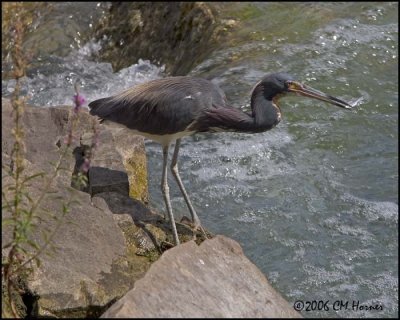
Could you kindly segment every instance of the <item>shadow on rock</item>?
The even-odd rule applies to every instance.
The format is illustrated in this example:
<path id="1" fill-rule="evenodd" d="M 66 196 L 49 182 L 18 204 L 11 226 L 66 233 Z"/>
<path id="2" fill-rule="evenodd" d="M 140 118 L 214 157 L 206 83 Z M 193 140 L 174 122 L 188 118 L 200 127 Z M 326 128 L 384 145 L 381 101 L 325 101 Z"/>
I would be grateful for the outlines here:
<path id="1" fill-rule="evenodd" d="M 171 223 L 160 214 L 153 209 L 146 206 L 141 202 L 131 198 L 126 194 L 122 194 L 118 192 L 103 192 L 95 195 L 94 199 L 97 197 L 104 199 L 110 211 L 115 215 L 114 218 L 123 231 L 128 243 L 133 244 L 139 249 L 139 255 L 156 249 L 160 254 L 171 247 L 172 239 Z M 194 240 L 199 243 L 205 240 L 204 234 L 199 231 L 195 231 L 189 223 L 184 221 L 189 219 L 184 217 L 181 223 L 176 223 L 179 236 L 182 242 Z"/>

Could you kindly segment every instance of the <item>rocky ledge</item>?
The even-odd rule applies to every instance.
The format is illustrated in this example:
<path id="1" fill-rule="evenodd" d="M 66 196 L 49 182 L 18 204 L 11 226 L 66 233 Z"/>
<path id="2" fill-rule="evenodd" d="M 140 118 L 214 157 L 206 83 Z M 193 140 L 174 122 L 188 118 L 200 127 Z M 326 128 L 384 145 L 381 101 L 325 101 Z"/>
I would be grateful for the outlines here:
<path id="1" fill-rule="evenodd" d="M 110 62 L 115 70 L 127 67 L 137 62 L 139 58 L 149 60 L 154 64 L 158 62 L 165 65 L 167 73 L 173 75 L 185 75 L 195 66 L 202 61 L 223 42 L 230 30 L 238 23 L 234 20 L 221 17 L 217 6 L 212 3 L 198 2 L 113 2 L 108 14 L 96 27 L 95 38 L 102 41 L 102 48 L 99 53 L 99 58 L 104 61 Z"/>
<path id="2" fill-rule="evenodd" d="M 146 159 L 143 138 L 112 128 L 101 126 L 98 136 L 99 143 L 94 153 L 88 175 L 89 185 L 85 188 L 74 188 L 74 175 L 82 162 L 93 135 L 92 128 L 93 119 L 86 111 L 81 111 L 79 120 L 74 129 L 75 139 L 63 162 L 64 169 L 53 180 L 36 213 L 40 217 L 31 239 L 39 245 L 43 243 L 42 232 L 56 228 L 57 221 L 49 218 L 49 213 L 54 216 L 61 215 L 63 203 L 68 203 L 69 212 L 52 240 L 52 245 L 57 249 L 50 255 L 40 255 L 41 263 L 24 282 L 24 299 L 20 299 L 19 309 L 31 316 L 82 317 L 104 317 L 292 317 L 299 316 L 271 286 L 263 275 L 245 256 L 237 242 L 224 237 L 218 237 L 205 241 L 202 234 L 194 234 L 190 227 L 178 222 L 178 233 L 183 244 L 166 251 L 165 243 L 173 242 L 169 225 L 160 214 L 148 206 Z M 27 107 L 22 118 L 25 134 L 25 145 L 24 172 L 29 176 L 42 171 L 49 176 L 53 169 L 51 163 L 57 161 L 69 129 L 69 122 L 73 113 L 71 107 L 55 107 L 49 108 Z M 5 174 L 13 165 L 11 157 L 14 140 L 12 133 L 13 125 L 12 107 L 8 100 L 2 98 L 2 139 L 3 187 L 12 180 Z M 26 190 L 33 199 L 40 197 L 46 179 L 37 178 L 32 180 Z M 2 244 L 9 242 L 12 235 L 10 228 L 4 227 L 2 234 Z M 11 195 L 12 189 L 2 188 L 6 197 Z M 7 249 L 2 249 L 3 259 L 7 254 Z M 7 217 L 7 211 L 3 211 L 3 218 Z"/>
<path id="3" fill-rule="evenodd" d="M 293 318 L 300 316 L 272 287 L 264 276 L 253 263 L 248 260 L 237 242 L 224 236 L 217 236 L 212 239 L 206 240 L 199 247 L 193 240 L 165 252 L 150 268 L 143 278 L 135 283 L 134 288 L 102 315 L 102 318 L 123 318 L 134 317 L 142 318 L 146 317 L 155 318 L 163 317 L 174 318 L 190 317 L 199 318 L 252 318 L 256 317 Z"/>

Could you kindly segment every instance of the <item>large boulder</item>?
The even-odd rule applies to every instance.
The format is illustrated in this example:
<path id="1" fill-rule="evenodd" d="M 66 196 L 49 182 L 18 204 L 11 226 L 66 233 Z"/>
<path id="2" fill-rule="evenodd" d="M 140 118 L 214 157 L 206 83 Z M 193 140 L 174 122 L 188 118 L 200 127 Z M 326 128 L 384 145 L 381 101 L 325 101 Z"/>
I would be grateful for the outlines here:
<path id="1" fill-rule="evenodd" d="M 238 243 L 223 236 L 216 236 L 214 239 L 204 241 L 199 247 L 193 240 L 167 251 L 150 268 L 144 277 L 135 283 L 134 288 L 102 315 L 102 318 L 153 318 L 157 317 L 170 318 L 252 318 L 257 317 L 270 318 L 288 318 L 301 317 L 272 287 L 266 278 L 252 262 L 247 259 Z"/>

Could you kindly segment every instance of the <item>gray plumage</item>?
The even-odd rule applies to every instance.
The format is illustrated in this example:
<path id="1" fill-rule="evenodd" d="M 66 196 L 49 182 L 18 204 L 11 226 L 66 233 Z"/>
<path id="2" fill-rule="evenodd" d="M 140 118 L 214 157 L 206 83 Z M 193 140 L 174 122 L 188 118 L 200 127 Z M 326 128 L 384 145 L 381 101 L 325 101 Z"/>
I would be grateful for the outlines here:
<path id="1" fill-rule="evenodd" d="M 157 79 L 134 87 L 114 96 L 93 101 L 89 105 L 91 114 L 99 116 L 102 119 L 112 121 L 124 125 L 128 128 L 155 135 L 173 134 L 187 129 L 195 120 L 201 116 L 203 110 L 224 106 L 226 105 L 226 100 L 224 92 L 217 86 L 211 82 L 205 79 L 189 77 L 171 77 L 169 78 Z"/>

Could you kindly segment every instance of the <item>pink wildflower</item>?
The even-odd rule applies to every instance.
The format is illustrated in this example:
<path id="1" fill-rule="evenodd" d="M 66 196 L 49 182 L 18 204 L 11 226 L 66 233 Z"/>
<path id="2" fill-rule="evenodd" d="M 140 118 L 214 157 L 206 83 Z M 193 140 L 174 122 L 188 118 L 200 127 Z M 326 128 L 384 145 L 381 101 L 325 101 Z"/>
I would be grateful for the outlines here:
<path id="1" fill-rule="evenodd" d="M 89 171 L 90 167 L 90 159 L 86 158 L 85 157 L 84 162 L 81 167 L 80 170 L 81 168 L 81 172 L 86 173 Z"/>
<path id="2" fill-rule="evenodd" d="M 82 106 L 86 101 L 84 97 L 78 93 L 75 95 L 74 96 L 74 102 L 75 106 L 74 111 L 75 113 L 79 112 L 79 111 Z"/>

